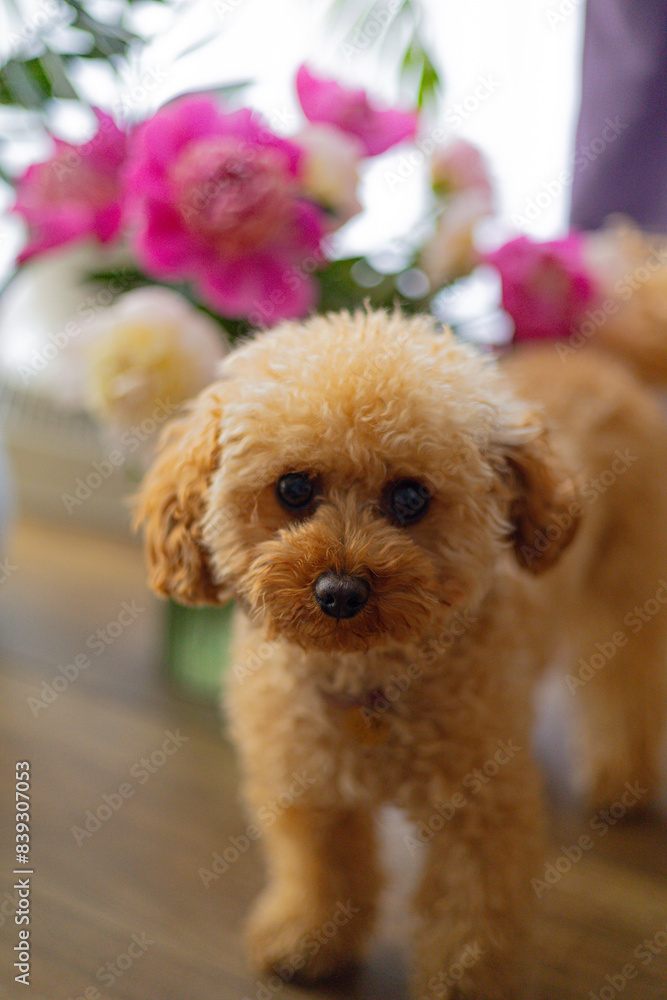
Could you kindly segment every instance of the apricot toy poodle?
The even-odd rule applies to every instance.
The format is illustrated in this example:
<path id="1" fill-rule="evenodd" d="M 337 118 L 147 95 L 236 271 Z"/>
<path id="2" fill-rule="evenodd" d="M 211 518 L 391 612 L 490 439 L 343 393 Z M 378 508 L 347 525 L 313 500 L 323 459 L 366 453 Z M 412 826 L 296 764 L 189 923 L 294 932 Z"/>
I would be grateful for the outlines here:
<path id="1" fill-rule="evenodd" d="M 532 688 L 544 666 L 566 650 L 571 665 L 590 660 L 597 643 L 615 647 L 593 678 L 575 685 L 579 788 L 592 806 L 613 803 L 639 782 L 645 806 L 657 792 L 659 745 L 664 723 L 667 614 L 655 614 L 619 641 L 620 623 L 657 590 L 667 567 L 667 431 L 661 406 L 622 364 L 587 347 L 561 363 L 551 346 L 517 350 L 498 365 L 429 320 L 379 312 L 342 313 L 278 326 L 233 351 L 213 383 L 169 427 L 137 499 L 153 589 L 189 605 L 237 602 L 235 649 L 225 700 L 244 775 L 244 792 L 266 860 L 269 881 L 250 918 L 246 940 L 254 963 L 286 978 L 318 979 L 355 962 L 372 927 L 382 879 L 377 859 L 375 812 L 386 802 L 401 808 L 425 835 L 424 869 L 415 901 L 414 997 L 510 1000 L 529 991 L 525 945 L 543 841 L 539 783 L 530 749 Z"/>

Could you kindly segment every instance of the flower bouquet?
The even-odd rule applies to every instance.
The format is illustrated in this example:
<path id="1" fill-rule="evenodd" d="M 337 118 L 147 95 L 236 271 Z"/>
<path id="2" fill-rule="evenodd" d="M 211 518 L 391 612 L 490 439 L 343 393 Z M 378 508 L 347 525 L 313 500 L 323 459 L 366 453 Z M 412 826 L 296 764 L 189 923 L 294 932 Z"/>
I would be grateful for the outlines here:
<path id="1" fill-rule="evenodd" d="M 20 265 L 82 245 L 96 244 L 96 266 L 85 277 L 113 295 L 100 297 L 73 339 L 85 359 L 84 402 L 112 424 L 125 425 L 167 398 L 176 406 L 212 379 L 216 363 L 235 338 L 317 310 L 398 305 L 406 311 L 427 310 L 443 286 L 470 271 L 479 260 L 472 235 L 478 222 L 493 211 L 491 184 L 481 155 L 464 141 L 437 144 L 441 129 L 421 138 L 419 112 L 380 108 L 361 90 L 348 89 L 301 66 L 294 81 L 305 124 L 290 136 L 277 135 L 252 108 L 235 106 L 229 98 L 203 93 L 178 97 L 132 129 L 122 130 L 106 112 L 96 109 L 97 130 L 88 142 L 77 146 L 55 138 L 53 156 L 29 168 L 17 183 L 14 209 L 27 223 L 27 241 L 18 258 Z M 361 213 L 360 181 L 370 165 L 398 145 L 410 149 L 430 178 L 426 208 L 414 231 L 393 243 L 390 268 L 379 261 L 383 254 L 346 256 L 342 251 L 344 226 Z"/>
<path id="2" fill-rule="evenodd" d="M 96 131 L 87 142 L 77 145 L 55 138 L 51 157 L 29 167 L 16 183 L 14 211 L 26 222 L 27 238 L 18 258 L 19 271 L 74 254 L 92 264 L 84 276 L 86 287 L 96 289 L 80 322 L 66 325 L 56 344 L 65 367 L 79 372 L 76 403 L 92 411 L 123 454 L 130 437 L 144 442 L 138 456 L 145 462 L 161 422 L 214 378 L 217 364 L 236 338 L 318 310 L 395 305 L 409 311 L 426 310 L 445 284 L 469 271 L 477 261 L 472 231 L 479 220 L 493 211 L 491 185 L 481 154 L 464 142 L 437 143 L 444 135 L 420 135 L 420 112 L 381 107 L 361 89 L 349 89 L 302 66 L 294 79 L 303 122 L 290 136 L 278 135 L 252 107 L 241 106 L 231 94 L 194 93 L 178 97 L 132 128 L 122 128 L 108 113 L 95 108 Z M 342 250 L 344 227 L 363 212 L 362 181 L 370 165 L 398 147 L 418 158 L 427 182 L 426 207 L 417 230 L 394 244 L 390 268 L 375 254 L 347 256 Z M 191 613 L 172 607 L 168 627 L 174 663 L 212 647 L 205 673 L 220 663 L 218 612 Z M 25 382 L 36 374 L 28 365 L 21 373 Z"/>
<path id="3" fill-rule="evenodd" d="M 122 448 L 140 436 L 144 462 L 161 422 L 214 378 L 216 366 L 235 339 L 311 313 L 367 305 L 446 314 L 448 286 L 481 267 L 498 273 L 504 310 L 511 316 L 515 340 L 557 338 L 560 361 L 593 335 L 623 341 L 628 315 L 654 330 L 664 308 L 665 263 L 662 249 L 621 221 L 599 235 L 574 234 L 540 244 L 521 234 L 493 250 L 479 247 L 479 225 L 494 216 L 494 198 L 489 172 L 481 152 L 462 139 L 449 139 L 418 110 L 383 108 L 365 93 L 317 75 L 303 65 L 294 80 L 303 122 L 289 135 L 277 134 L 254 108 L 238 105 L 238 91 L 184 94 L 133 127 L 121 127 L 109 114 L 95 108 L 96 132 L 79 146 L 54 138 L 52 156 L 32 166 L 17 180 L 14 210 L 26 222 L 27 240 L 18 260 L 20 270 L 71 252 L 94 261 L 84 278 L 95 290 L 84 313 L 55 344 L 80 375 L 80 404 L 90 409 Z M 352 256 L 344 252 L 347 231 L 364 210 L 363 180 L 384 183 L 389 194 L 415 170 L 423 179 L 422 215 L 391 247 Z M 172 606 L 168 627 L 172 666 L 194 659 L 204 663 L 201 685 L 207 686 L 221 659 L 220 611 L 193 612 Z M 383 174 L 375 168 L 388 156 Z"/>
<path id="4" fill-rule="evenodd" d="M 667 341 L 667 237 L 643 233 L 630 219 L 612 215 L 602 231 L 589 233 L 571 232 L 561 239 L 539 242 L 522 235 L 512 239 L 483 258 L 499 272 L 502 290 L 502 306 L 512 320 L 513 334 L 511 343 L 548 340 L 554 343 L 554 364 L 564 364 L 574 353 L 593 344 L 620 357 L 646 381 L 663 389 L 667 381 L 664 346 Z"/>

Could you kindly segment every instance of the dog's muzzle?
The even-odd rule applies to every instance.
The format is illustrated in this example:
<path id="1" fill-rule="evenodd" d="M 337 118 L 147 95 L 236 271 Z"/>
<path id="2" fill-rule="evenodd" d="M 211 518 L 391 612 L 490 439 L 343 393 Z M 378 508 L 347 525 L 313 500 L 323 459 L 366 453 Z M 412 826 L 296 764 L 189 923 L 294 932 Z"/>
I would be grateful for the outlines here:
<path id="1" fill-rule="evenodd" d="M 315 580 L 314 589 L 315 597 L 320 608 L 325 614 L 338 619 L 345 619 L 354 617 L 363 609 L 367 602 L 370 594 L 370 585 L 365 579 L 331 572 L 324 572 Z"/>

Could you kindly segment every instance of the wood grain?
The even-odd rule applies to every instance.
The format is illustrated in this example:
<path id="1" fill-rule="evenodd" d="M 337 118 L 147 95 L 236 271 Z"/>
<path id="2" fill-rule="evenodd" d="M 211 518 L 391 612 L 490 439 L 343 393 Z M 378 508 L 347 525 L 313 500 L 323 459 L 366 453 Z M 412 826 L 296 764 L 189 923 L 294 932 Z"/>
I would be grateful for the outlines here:
<path id="1" fill-rule="evenodd" d="M 17 928 L 0 905 L 0 998 L 28 997 L 32 1000 L 65 1000 L 78 997 L 133 1000 L 255 1000 L 311 996 L 400 1000 L 406 996 L 403 950 L 409 924 L 403 903 L 415 876 L 415 861 L 406 849 L 397 819 L 386 823 L 386 860 L 392 876 L 378 938 L 366 967 L 355 981 L 310 993 L 258 979 L 246 969 L 240 947 L 240 924 L 262 878 L 254 843 L 206 888 L 198 872 L 248 826 L 237 801 L 234 763 L 214 706 L 187 702 L 160 671 L 161 608 L 146 591 L 140 553 L 132 546 L 31 523 L 17 531 L 10 559 L 18 567 L 0 587 L 0 637 L 3 659 L 0 706 L 0 785 L 5 819 L 0 840 L 0 904 L 11 889 L 13 864 L 13 784 L 15 760 L 27 759 L 32 763 L 33 959 L 31 987 L 15 985 L 11 968 Z M 640 824 L 615 826 L 593 837 L 593 846 L 539 900 L 537 949 L 525 961 L 538 972 L 538 996 L 551 1000 L 608 1000 L 620 994 L 626 1000 L 659 1000 L 667 995 L 667 826 L 658 818 Z M 556 860 L 590 828 L 561 794 L 552 797 L 551 860 Z M 90 664 L 47 708 L 34 711 L 28 702 L 81 652 L 89 654 Z M 73 829 L 124 784 L 133 791 L 94 833 L 77 842 Z M 116 619 L 123 602 L 141 609 L 132 623 L 98 656 L 89 647 L 90 637 Z M 109 985 L 105 967 L 126 953 L 134 935 L 149 945 Z M 181 744 L 170 754 L 160 750 L 165 740 L 175 740 Z M 550 771 L 556 773 L 557 752 L 547 749 Z M 144 781 L 145 758 L 153 770 Z"/>

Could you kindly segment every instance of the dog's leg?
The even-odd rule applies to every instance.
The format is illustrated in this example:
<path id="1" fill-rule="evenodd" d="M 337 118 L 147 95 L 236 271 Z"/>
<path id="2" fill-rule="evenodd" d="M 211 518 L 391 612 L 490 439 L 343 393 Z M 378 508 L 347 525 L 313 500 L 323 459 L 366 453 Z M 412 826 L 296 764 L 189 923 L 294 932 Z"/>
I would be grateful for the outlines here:
<path id="1" fill-rule="evenodd" d="M 414 996 L 420 1000 L 511 1000 L 533 996 L 534 951 L 531 947 L 531 904 L 536 900 L 531 883 L 543 853 L 542 810 L 532 763 L 525 760 L 525 766 L 512 767 L 512 776 L 499 774 L 474 796 L 466 794 L 467 804 L 429 843 L 423 879 L 415 901 L 420 921 L 415 943 Z M 427 830 L 432 827 L 433 814 L 420 816 Z"/>
<path id="2" fill-rule="evenodd" d="M 589 627 L 567 678 L 567 685 L 577 709 L 575 739 L 577 789 L 593 809 L 615 805 L 637 812 L 654 804 L 658 796 L 660 780 L 660 752 L 665 730 L 667 706 L 667 611 L 655 600 L 646 609 L 638 603 L 639 613 L 627 610 L 594 629 Z"/>
<path id="3" fill-rule="evenodd" d="M 375 902 L 380 883 L 376 859 L 375 829 L 372 816 L 364 811 L 290 808 L 265 830 L 262 837 L 270 882 L 257 902 L 248 924 L 247 943 L 251 959 L 263 970 L 274 972 L 286 979 L 315 980 L 352 966 L 358 958 L 375 916 Z"/>

